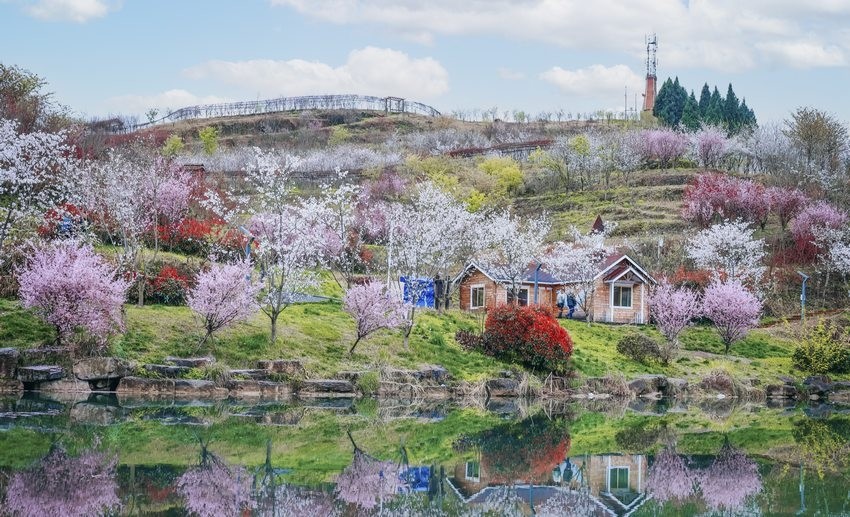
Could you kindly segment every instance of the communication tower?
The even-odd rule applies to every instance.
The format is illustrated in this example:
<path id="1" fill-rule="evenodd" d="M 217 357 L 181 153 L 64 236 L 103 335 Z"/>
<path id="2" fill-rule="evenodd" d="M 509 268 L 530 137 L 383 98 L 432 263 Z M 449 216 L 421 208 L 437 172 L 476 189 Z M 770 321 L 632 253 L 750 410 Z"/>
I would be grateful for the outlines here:
<path id="1" fill-rule="evenodd" d="M 651 111 L 654 106 L 657 90 L 657 77 L 656 73 L 657 67 L 657 35 L 654 33 L 645 38 L 647 52 L 646 65 L 646 83 L 643 108 L 644 111 Z"/>

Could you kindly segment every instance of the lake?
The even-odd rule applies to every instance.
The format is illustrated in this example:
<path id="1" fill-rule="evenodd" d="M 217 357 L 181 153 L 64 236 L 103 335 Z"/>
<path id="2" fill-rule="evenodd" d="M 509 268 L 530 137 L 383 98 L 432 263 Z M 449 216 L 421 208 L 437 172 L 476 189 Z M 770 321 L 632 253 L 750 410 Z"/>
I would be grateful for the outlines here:
<path id="1" fill-rule="evenodd" d="M 140 400 L 99 393 L 79 400 L 51 399 L 27 392 L 23 398 L 0 399 L 0 499 L 10 515 L 270 515 L 280 516 L 361 515 L 620 515 L 850 515 L 850 414 L 832 406 L 768 407 L 718 399 L 690 402 L 590 400 L 571 402 L 515 400 L 468 401 L 463 405 L 415 400 L 338 399 L 278 402 Z"/>

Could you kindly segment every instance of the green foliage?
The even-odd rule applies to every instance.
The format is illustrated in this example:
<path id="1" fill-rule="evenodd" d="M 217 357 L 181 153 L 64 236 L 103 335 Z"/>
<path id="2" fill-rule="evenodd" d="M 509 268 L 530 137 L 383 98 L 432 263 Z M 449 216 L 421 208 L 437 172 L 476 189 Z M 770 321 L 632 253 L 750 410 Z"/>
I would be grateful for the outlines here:
<path id="1" fill-rule="evenodd" d="M 213 126 L 208 126 L 199 130 L 198 135 L 200 140 L 201 140 L 204 152 L 208 155 L 214 154 L 218 148 L 219 142 L 219 132 L 217 128 Z"/>
<path id="2" fill-rule="evenodd" d="M 486 159 L 478 164 L 479 169 L 495 179 L 496 183 L 495 194 L 503 196 L 515 192 L 518 187 L 522 185 L 523 175 L 518 163 L 513 158 L 507 157 L 495 157 Z"/>
<path id="3" fill-rule="evenodd" d="M 485 204 L 486 200 L 486 195 L 476 189 L 472 189 L 470 193 L 467 197 L 465 201 L 468 212 L 475 213 L 482 209 Z"/>
<path id="4" fill-rule="evenodd" d="M 707 83 L 703 86 L 698 100 L 692 91 L 689 96 L 684 88 L 679 84 L 678 77 L 673 81 L 668 78 L 662 86 L 657 95 L 653 114 L 665 125 L 671 127 L 680 126 L 690 131 L 696 131 L 703 125 L 715 125 L 725 127 L 730 134 L 734 134 L 746 128 L 754 127 L 756 123 L 755 113 L 744 103 L 739 101 L 730 83 L 728 87 L 726 97 L 722 97 L 717 87 L 711 91 Z"/>
<path id="5" fill-rule="evenodd" d="M 184 147 L 184 143 L 181 137 L 176 134 L 171 134 L 166 140 L 161 150 L 161 154 L 165 157 L 173 157 L 179 154 L 183 151 Z"/>
<path id="6" fill-rule="evenodd" d="M 328 139 L 328 146 L 336 146 L 346 142 L 350 140 L 352 135 L 350 130 L 344 126 L 336 126 L 332 128 L 331 133 Z"/>
<path id="7" fill-rule="evenodd" d="M 700 112 L 698 103 L 693 92 L 692 91 L 688 98 L 684 108 L 681 120 L 681 123 L 684 128 L 690 131 L 695 131 L 699 129 L 700 125 Z"/>
<path id="8" fill-rule="evenodd" d="M 843 373 L 850 371 L 850 336 L 846 330 L 821 320 L 803 336 L 792 357 L 793 363 L 795 367 L 812 374 Z"/>
<path id="9" fill-rule="evenodd" d="M 632 332 L 623 336 L 617 343 L 617 351 L 621 354 L 631 359 L 643 364 L 647 364 L 652 361 L 658 361 L 663 362 L 662 345 L 656 340 L 650 337 L 636 332 Z"/>
<path id="10" fill-rule="evenodd" d="M 372 395 L 377 393 L 380 387 L 380 379 L 378 373 L 373 371 L 369 371 L 360 375 L 357 379 L 356 384 L 359 391 L 365 395 Z"/>
<path id="11" fill-rule="evenodd" d="M 41 321 L 32 311 L 23 308 L 16 302 L 0 298 L 0 342 L 5 346 L 19 348 L 29 348 L 49 343 L 55 340 L 55 330 Z"/>

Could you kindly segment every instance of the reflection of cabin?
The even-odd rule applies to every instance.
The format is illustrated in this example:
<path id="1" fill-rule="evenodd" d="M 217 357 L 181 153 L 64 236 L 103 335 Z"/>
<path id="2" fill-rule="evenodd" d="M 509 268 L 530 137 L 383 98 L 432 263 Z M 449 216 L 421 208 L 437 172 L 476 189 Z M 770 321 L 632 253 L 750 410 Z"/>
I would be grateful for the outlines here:
<path id="1" fill-rule="evenodd" d="M 612 454 L 604 454 L 570 458 L 572 462 L 584 473 L 584 480 L 590 491 L 612 514 L 620 516 L 630 515 L 646 501 L 645 486 L 648 466 L 646 456 L 642 455 Z"/>
<path id="2" fill-rule="evenodd" d="M 593 278 L 594 291 L 590 311 L 594 320 L 616 323 L 646 323 L 649 319 L 649 308 L 646 300 L 649 288 L 656 282 L 633 258 L 621 253 L 615 253 L 608 256 L 600 265 L 598 273 Z M 459 284 L 460 308 L 464 310 L 483 310 L 514 301 L 505 287 L 510 281 L 497 277 L 475 262 L 470 262 L 454 280 Z M 517 299 L 520 305 L 537 304 L 555 309 L 558 291 L 572 292 L 582 300 L 586 295 L 580 282 L 575 279 L 558 279 L 538 268 L 534 263 L 525 272 Z M 579 310 L 575 316 L 582 317 L 586 316 Z"/>

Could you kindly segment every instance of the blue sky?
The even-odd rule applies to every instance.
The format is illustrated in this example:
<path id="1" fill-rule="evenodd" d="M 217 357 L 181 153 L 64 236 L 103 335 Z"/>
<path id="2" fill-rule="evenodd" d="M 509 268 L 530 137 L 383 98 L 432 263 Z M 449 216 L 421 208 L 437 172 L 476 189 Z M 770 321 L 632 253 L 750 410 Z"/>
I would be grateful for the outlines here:
<path id="1" fill-rule="evenodd" d="M 844 120 L 850 120 L 850 103 L 845 92 L 850 79 L 850 0 L 481 0 L 179 0 L 0 0 L 0 60 L 22 66 L 47 79 L 58 100 L 85 117 L 113 113 L 140 114 L 154 105 L 162 110 L 198 103 L 320 93 L 353 93 L 400 96 L 430 104 L 443 111 L 494 107 L 504 110 L 581 112 L 622 107 L 625 86 L 633 94 L 643 90 L 645 32 L 659 33 L 659 80 L 676 74 L 686 87 L 698 90 L 705 81 L 724 90 L 730 81 L 739 97 L 745 97 L 761 121 L 781 120 L 797 106 L 810 105 L 833 112 Z"/>

